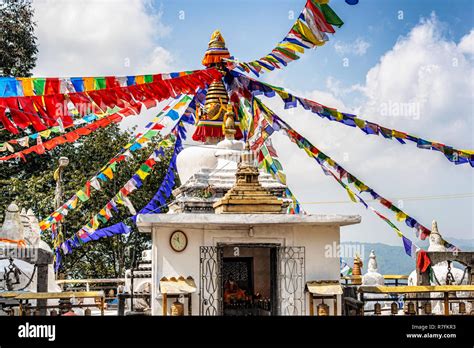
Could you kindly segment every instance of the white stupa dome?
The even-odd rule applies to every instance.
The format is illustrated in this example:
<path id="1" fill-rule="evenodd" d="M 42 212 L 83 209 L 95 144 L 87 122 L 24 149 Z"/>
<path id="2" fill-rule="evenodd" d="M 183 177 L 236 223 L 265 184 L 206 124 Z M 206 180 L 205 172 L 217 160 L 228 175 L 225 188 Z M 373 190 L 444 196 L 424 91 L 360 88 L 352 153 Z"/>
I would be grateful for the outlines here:
<path id="1" fill-rule="evenodd" d="M 244 150 L 245 145 L 243 141 L 227 139 L 225 139 L 214 145 L 206 145 L 194 144 L 187 147 L 178 154 L 176 164 L 181 184 L 185 183 L 195 174 L 202 169 L 215 169 L 225 167 L 230 169 L 229 165 L 236 168 L 240 157 L 240 152 Z"/>

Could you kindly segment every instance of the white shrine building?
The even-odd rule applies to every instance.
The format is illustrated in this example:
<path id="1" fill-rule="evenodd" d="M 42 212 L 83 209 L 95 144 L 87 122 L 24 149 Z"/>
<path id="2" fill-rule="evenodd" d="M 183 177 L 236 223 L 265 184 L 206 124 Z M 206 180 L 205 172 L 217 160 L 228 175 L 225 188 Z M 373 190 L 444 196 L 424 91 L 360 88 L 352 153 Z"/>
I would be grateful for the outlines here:
<path id="1" fill-rule="evenodd" d="M 175 199 L 170 205 L 170 211 L 166 214 L 154 214 L 138 215 L 137 222 L 140 232 L 152 234 L 152 315 L 169 315 L 172 311 L 172 302 L 168 300 L 170 280 L 175 281 L 175 293 L 181 293 L 186 313 L 194 315 L 306 315 L 310 313 L 306 282 L 319 281 L 340 281 L 340 261 L 336 251 L 332 257 L 327 257 L 327 246 L 339 245 L 341 226 L 360 223 L 361 219 L 359 215 L 295 215 L 285 213 L 290 200 L 285 197 L 285 186 L 266 173 L 259 173 L 252 151 L 244 148 L 244 143 L 227 136 L 224 140 L 215 145 L 188 147 L 179 154 L 177 161 L 178 172 L 182 185 L 173 192 Z M 338 292 L 337 314 L 341 313 L 340 296 Z M 328 302 L 331 313 L 335 312 L 333 304 Z"/>

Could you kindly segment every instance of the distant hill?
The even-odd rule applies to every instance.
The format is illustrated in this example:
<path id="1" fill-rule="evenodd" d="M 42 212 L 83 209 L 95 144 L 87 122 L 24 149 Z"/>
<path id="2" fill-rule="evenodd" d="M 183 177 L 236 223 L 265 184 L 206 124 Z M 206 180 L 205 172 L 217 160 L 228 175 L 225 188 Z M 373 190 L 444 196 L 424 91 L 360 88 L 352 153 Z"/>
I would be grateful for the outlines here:
<path id="1" fill-rule="evenodd" d="M 363 250 L 363 273 L 367 272 L 367 266 L 369 257 L 371 250 L 374 250 L 377 258 L 378 269 L 381 274 L 400 274 L 409 275 L 415 268 L 415 259 L 408 256 L 405 252 L 402 246 L 395 246 L 379 243 L 365 243 L 343 242 L 341 246 L 349 245 L 352 246 L 357 245 L 357 250 Z M 451 238 L 449 241 L 464 251 L 474 251 L 474 239 L 459 239 Z M 343 254 L 343 259 L 351 268 L 353 264 L 353 257 L 346 257 Z M 420 241 L 416 244 L 426 249 L 428 245 L 428 241 Z"/>

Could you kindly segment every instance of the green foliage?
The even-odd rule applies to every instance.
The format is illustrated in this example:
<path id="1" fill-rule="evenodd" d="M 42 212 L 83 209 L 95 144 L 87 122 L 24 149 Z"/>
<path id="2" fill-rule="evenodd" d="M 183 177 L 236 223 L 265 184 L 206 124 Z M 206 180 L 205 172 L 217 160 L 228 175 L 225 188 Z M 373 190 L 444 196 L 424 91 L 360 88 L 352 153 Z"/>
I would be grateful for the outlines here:
<path id="1" fill-rule="evenodd" d="M 86 181 L 94 175 L 127 143 L 133 138 L 131 132 L 122 132 L 117 125 L 113 124 L 104 129 L 98 130 L 72 144 L 66 144 L 58 147 L 45 156 L 32 155 L 27 158 L 29 162 L 34 157 L 40 161 L 40 171 L 29 167 L 28 172 L 16 173 L 11 179 L 3 178 L 9 185 L 2 185 L 0 196 L 2 209 L 14 198 L 18 205 L 27 208 L 31 207 L 39 218 L 44 218 L 54 211 L 54 203 L 55 181 L 52 177 L 60 156 L 68 157 L 70 162 L 63 172 L 64 201 L 85 185 Z M 64 272 L 68 277 L 81 278 L 123 277 L 125 269 L 130 267 L 132 251 L 137 255 L 150 246 L 149 235 L 140 234 L 135 227 L 129 235 L 119 235 L 87 243 L 63 259 Z M 119 162 L 112 181 L 101 183 L 101 192 L 91 188 L 92 194 L 91 199 L 83 203 L 79 202 L 77 209 L 71 211 L 64 220 L 65 239 L 73 236 L 91 217 L 102 209 L 110 198 L 114 196 L 152 152 L 160 139 L 151 141 L 149 146 L 134 153 L 134 157 L 128 161 Z M 166 152 L 165 158 L 156 164 L 151 174 L 144 182 L 143 187 L 133 192 L 129 197 L 137 210 L 145 205 L 152 197 L 160 185 L 168 167 L 173 147 Z M 114 217 L 109 221 L 108 226 L 122 221 L 130 215 L 125 207 L 119 205 L 119 213 L 113 213 Z M 42 238 L 52 245 L 49 231 Z M 20 169 L 23 163 L 18 163 Z"/>
<path id="2" fill-rule="evenodd" d="M 100 129 L 72 144 L 64 144 L 43 155 L 27 155 L 27 162 L 15 161 L 0 164 L 0 221 L 3 221 L 4 209 L 11 202 L 15 200 L 20 207 L 32 208 L 40 220 L 54 211 L 55 181 L 53 177 L 59 157 L 64 156 L 70 158 L 70 163 L 63 173 L 64 200 L 68 199 L 107 163 L 132 137 L 131 132 L 121 132 L 117 125 L 111 125 L 104 129 Z M 139 234 L 135 227 L 129 236 L 119 235 L 93 242 L 87 243 L 63 259 L 63 271 L 67 277 L 78 278 L 94 278 L 123 277 L 125 268 L 131 267 L 130 257 L 134 254 L 138 255 L 150 245 L 149 236 Z M 35 67 L 37 50 L 34 32 L 33 11 L 30 0 L 0 0 L 0 66 L 4 75 L 17 76 L 31 76 L 31 70 Z M 156 139 L 151 146 L 135 153 L 135 157 L 129 161 L 117 164 L 117 171 L 112 182 L 104 183 L 100 192 L 93 191 L 93 197 L 68 214 L 63 223 L 65 238 L 72 236 L 113 197 L 146 159 L 160 139 Z M 162 162 L 157 163 L 152 173 L 145 182 L 143 187 L 132 194 L 130 198 L 135 207 L 140 208 L 149 201 L 161 183 L 170 159 L 165 157 Z M 30 134 L 35 131 L 30 127 L 21 135 L 13 135 L 0 128 L 0 143 Z M 122 206 L 119 213 L 115 213 L 109 224 L 113 224 L 124 220 L 130 215 Z M 52 246 L 50 235 L 47 231 L 42 238 Z M 126 252 L 132 248 L 134 252 Z"/>
<path id="3" fill-rule="evenodd" d="M 33 21 L 33 11 L 30 0 L 2 0 L 0 3 L 0 69 L 3 69 L 4 75 L 9 75 L 18 77 L 25 76 L 31 76 L 31 71 L 35 66 L 37 57 L 36 56 L 38 51 L 34 34 L 35 23 Z"/>

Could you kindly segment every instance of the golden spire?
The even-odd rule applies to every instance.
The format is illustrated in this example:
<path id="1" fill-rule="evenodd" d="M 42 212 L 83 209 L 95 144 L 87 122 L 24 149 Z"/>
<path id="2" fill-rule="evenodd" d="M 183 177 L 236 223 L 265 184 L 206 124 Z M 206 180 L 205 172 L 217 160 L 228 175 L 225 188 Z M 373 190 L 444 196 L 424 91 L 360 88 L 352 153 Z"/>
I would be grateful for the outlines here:
<path id="1" fill-rule="evenodd" d="M 242 138 L 242 134 L 239 128 L 239 124 L 234 117 L 228 121 L 229 125 L 227 133 L 225 131 L 226 127 L 224 118 L 228 118 L 234 114 L 226 116 L 227 112 L 231 111 L 228 106 L 230 98 L 225 85 L 223 79 L 219 79 L 212 82 L 208 87 L 204 106 L 198 118 L 195 131 L 193 135 L 193 140 L 203 142 L 207 144 L 214 144 L 219 142 L 225 137 L 229 139 L 232 138 L 238 139 Z M 231 57 L 225 45 L 225 41 L 222 36 L 219 30 L 213 32 L 202 63 L 206 66 L 215 68 L 225 75 L 227 71 L 225 63 L 222 59 Z M 234 137 L 230 134 L 235 133 Z M 231 129 L 236 130 L 233 133 Z"/>
<path id="2" fill-rule="evenodd" d="M 265 213 L 269 214 L 280 213 L 284 213 L 288 203 L 283 201 L 272 194 L 261 185 L 259 181 L 259 171 L 255 164 L 255 157 L 253 152 L 250 147 L 247 141 L 245 150 L 241 153 L 241 158 L 236 175 L 236 182 L 232 188 L 218 201 L 213 206 L 216 214 L 227 213 L 237 213 L 250 214 Z"/>
<path id="3" fill-rule="evenodd" d="M 208 67 L 215 64 L 219 63 L 223 63 L 222 59 L 226 58 L 230 58 L 230 54 L 228 50 L 225 45 L 225 41 L 222 35 L 219 30 L 215 30 L 211 36 L 211 40 L 209 41 L 208 48 L 202 61 L 203 65 Z"/>

